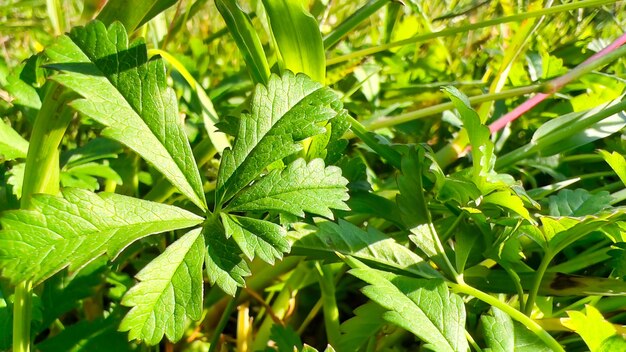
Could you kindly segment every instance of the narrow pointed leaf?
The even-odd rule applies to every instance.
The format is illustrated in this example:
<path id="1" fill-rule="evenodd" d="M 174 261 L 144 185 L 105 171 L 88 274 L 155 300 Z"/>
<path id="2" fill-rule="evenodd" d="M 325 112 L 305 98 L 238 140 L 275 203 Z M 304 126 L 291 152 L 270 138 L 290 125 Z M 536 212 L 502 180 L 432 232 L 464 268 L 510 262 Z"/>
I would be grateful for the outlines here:
<path id="1" fill-rule="evenodd" d="M 230 211 L 273 211 L 290 213 L 296 216 L 304 217 L 304 212 L 325 216 L 329 218 L 334 218 L 331 209 L 350 210 L 344 203 L 348 198 L 347 187 L 348 181 L 342 177 L 340 168 L 333 166 L 325 167 L 322 159 L 315 159 L 307 164 L 304 159 L 298 159 L 292 163 L 284 170 L 274 170 L 268 175 L 262 178 L 250 187 L 241 192 L 227 207 Z"/>
<path id="2" fill-rule="evenodd" d="M 199 228 L 188 233 L 166 248 L 164 252 L 143 268 L 135 277 L 141 282 L 128 290 L 121 303 L 132 308 L 122 321 L 120 327 L 121 331 L 129 331 L 129 338 L 142 340 L 149 345 L 157 345 L 165 334 L 170 341 L 176 342 L 182 337 L 187 325 L 187 318 L 194 320 L 200 320 L 202 312 L 203 287 L 202 270 L 205 252 L 204 239 Z"/>
<path id="3" fill-rule="evenodd" d="M 255 83 L 267 84 L 270 76 L 270 69 L 261 42 L 255 29 L 249 17 L 239 6 L 236 1 L 230 0 L 216 0 L 215 4 L 225 22 L 228 29 L 244 59 L 248 69 Z"/>
<path id="4" fill-rule="evenodd" d="M 168 8 L 175 4 L 178 0 L 109 0 L 98 15 L 97 19 L 108 25 L 116 21 L 121 22 L 129 31 L 133 31 L 141 26 Z"/>
<path id="5" fill-rule="evenodd" d="M 189 227 L 200 223 L 202 218 L 176 207 L 147 201 L 111 193 L 96 194 L 80 189 L 65 189 L 62 197 L 47 195 L 35 195 L 32 200 L 32 210 L 17 210 L 5 212 L 0 219 L 3 229 L 0 233 L 0 265 L 3 275 L 16 282 L 32 279 L 36 285 L 67 266 L 72 270 L 79 268 L 101 255 L 106 253 L 109 258 L 113 258 L 126 247 L 135 241 L 149 235 Z"/>
<path id="6" fill-rule="evenodd" d="M 282 227 L 271 222 L 244 217 L 223 214 L 222 212 L 221 217 L 227 236 L 232 236 L 245 255 L 251 260 L 256 256 L 268 263 L 274 264 L 275 259 L 282 259 L 283 253 L 290 251 L 290 245 L 286 238 L 286 230 Z"/>
<path id="7" fill-rule="evenodd" d="M 100 22 L 94 20 L 85 27 L 74 28 L 68 35 L 62 37 L 45 52 L 53 63 L 48 66 L 62 71 L 52 79 L 80 94 L 84 99 L 75 100 L 71 105 L 77 110 L 104 125 L 103 135 L 121 142 L 137 152 L 157 169 L 186 196 L 202 209 L 207 209 L 201 179 L 182 123 L 178 115 L 176 96 L 167 85 L 164 65 L 161 59 L 148 60 L 145 44 L 141 41 L 129 42 L 125 29 L 117 22 L 108 29 Z"/>
<path id="8" fill-rule="evenodd" d="M 325 83 L 326 63 L 325 50 L 317 21 L 304 7 L 303 2 L 298 0 L 262 0 L 267 14 L 272 34 L 280 55 L 279 62 L 282 63 L 282 68 L 297 73 L 304 73 L 320 83 Z"/>
<path id="9" fill-rule="evenodd" d="M 353 268 L 350 273 L 371 285 L 362 289 L 363 293 L 372 300 L 388 310 L 383 316 L 386 321 L 410 331 L 425 342 L 428 349 L 438 351 L 467 351 L 469 347 L 465 334 L 465 309 L 462 298 L 455 294 L 450 293 L 442 279 L 417 279 L 381 273 L 366 266 L 354 258 L 347 257 L 346 261 Z"/>
<path id="10" fill-rule="evenodd" d="M 302 74 L 295 75 L 287 71 L 282 77 L 272 76 L 267 87 L 257 85 L 251 105 L 251 113 L 242 115 L 236 140 L 232 150 L 225 150 L 221 162 L 217 182 L 216 203 L 222 205 L 256 178 L 271 164 L 302 149 L 301 140 L 325 132 L 325 129 L 316 124 L 333 118 L 342 111 L 342 104 L 334 92 Z"/>

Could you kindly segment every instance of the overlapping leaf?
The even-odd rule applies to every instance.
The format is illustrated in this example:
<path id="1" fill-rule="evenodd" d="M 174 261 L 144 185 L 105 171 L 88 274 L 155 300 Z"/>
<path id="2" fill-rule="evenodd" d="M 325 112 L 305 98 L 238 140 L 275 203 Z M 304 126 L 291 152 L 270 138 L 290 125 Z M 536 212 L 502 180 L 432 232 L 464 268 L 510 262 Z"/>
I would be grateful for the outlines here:
<path id="1" fill-rule="evenodd" d="M 317 123 L 329 120 L 342 111 L 342 105 L 335 93 L 304 75 L 287 72 L 282 77 L 272 76 L 267 86 L 257 85 L 251 105 L 251 113 L 242 116 L 237 139 L 232 150 L 225 150 L 220 165 L 217 183 L 216 203 L 222 205 L 256 178 L 271 164 L 301 150 L 303 146 L 298 142 L 308 137 L 326 132 L 324 128 L 317 125 Z"/>
<path id="2" fill-rule="evenodd" d="M 375 263 L 387 268 L 392 268 L 399 271 L 422 277 L 440 277 L 440 275 L 418 256 L 408 249 L 374 228 L 370 228 L 365 231 L 346 221 L 340 219 L 338 224 L 330 221 L 319 221 L 316 226 L 306 225 L 289 234 L 293 242 L 292 253 L 298 255 L 304 255 L 315 258 L 336 258 L 335 253 L 352 256 L 369 263 Z"/>
<path id="3" fill-rule="evenodd" d="M 332 218 L 333 214 L 330 208 L 345 210 L 350 210 L 344 203 L 348 198 L 346 186 L 348 182 L 341 174 L 341 168 L 330 166 L 325 168 L 322 159 L 315 159 L 307 164 L 302 158 L 291 163 L 285 170 L 274 170 L 254 184 L 240 193 L 226 208 L 231 211 L 273 211 L 289 213 L 303 218 L 305 212 Z"/>
<path id="4" fill-rule="evenodd" d="M 84 99 L 75 100 L 71 105 L 77 110 L 106 126 L 102 135 L 119 141 L 134 150 L 165 175 L 168 180 L 199 207 L 206 210 L 206 203 L 198 170 L 183 126 L 179 118 L 175 94 L 167 85 L 163 62 L 159 59 L 148 61 L 145 44 L 140 41 L 129 43 L 125 28 L 116 22 L 107 30 L 102 22 L 94 21 L 84 27 L 76 27 L 67 35 L 59 38 L 56 44 L 47 49 L 46 53 L 52 62 L 49 66 L 62 72 L 53 76 L 54 80 L 80 94 Z"/>
<path id="5" fill-rule="evenodd" d="M 492 307 L 493 315 L 485 315 L 481 316 L 481 320 L 486 342 L 492 352 L 505 352 L 509 351 L 530 352 L 547 352 L 552 351 L 537 336 L 520 323 L 512 320 L 510 316 L 498 309 L 494 307 Z"/>
<path id="6" fill-rule="evenodd" d="M 282 259 L 282 254 L 289 251 L 290 247 L 285 235 L 286 231 L 283 227 L 271 222 L 250 218 L 221 214 L 222 221 L 224 225 L 227 236 L 232 236 L 235 241 L 246 256 L 251 260 L 256 256 L 266 262 L 273 264 L 275 259 Z"/>
<path id="7" fill-rule="evenodd" d="M 372 300 L 388 310 L 383 316 L 385 320 L 409 331 L 424 341 L 429 349 L 439 351 L 467 351 L 469 347 L 465 334 L 465 309 L 462 298 L 455 294 L 450 293 L 442 280 L 432 279 L 428 280 L 410 278 L 379 272 L 369 268 L 354 258 L 347 257 L 346 262 L 352 267 L 351 274 L 371 285 L 363 288 L 363 293 Z"/>
<path id="8" fill-rule="evenodd" d="M 37 195 L 32 198 L 32 210 L 17 210 L 5 212 L 0 219 L 3 229 L 0 233 L 0 265 L 3 269 L 2 274 L 15 282 L 31 279 L 36 285 L 67 266 L 73 271 L 105 253 L 112 259 L 127 246 L 137 240 L 148 235 L 192 226 L 201 222 L 202 218 L 176 207 L 137 199 L 112 193 L 95 194 L 85 190 L 75 189 L 65 189 L 62 197 L 46 195 Z"/>
<path id="9" fill-rule="evenodd" d="M 141 282 L 129 290 L 122 300 L 123 305 L 133 307 L 122 321 L 119 329 L 123 331 L 129 330 L 129 339 L 141 339 L 150 345 L 158 344 L 165 334 L 170 341 L 178 341 L 182 336 L 186 327 L 186 318 L 197 320 L 201 319 L 202 310 L 203 290 L 202 269 L 205 251 L 204 240 L 199 228 L 188 233 L 172 244 L 159 256 L 142 269 L 135 277 Z"/>

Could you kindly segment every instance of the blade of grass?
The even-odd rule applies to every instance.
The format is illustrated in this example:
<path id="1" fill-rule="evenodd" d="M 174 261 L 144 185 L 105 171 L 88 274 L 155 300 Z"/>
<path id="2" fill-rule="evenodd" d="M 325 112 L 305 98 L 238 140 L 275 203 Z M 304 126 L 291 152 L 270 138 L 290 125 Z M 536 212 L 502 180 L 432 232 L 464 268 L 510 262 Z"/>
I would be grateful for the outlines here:
<path id="1" fill-rule="evenodd" d="M 283 70 L 287 69 L 295 73 L 304 73 L 313 79 L 324 84 L 326 75 L 325 52 L 321 34 L 316 20 L 304 7 L 303 3 L 299 1 L 277 0 L 263 0 L 264 5 L 271 29 L 271 33 L 277 48 L 279 66 Z"/>
<path id="2" fill-rule="evenodd" d="M 545 9 L 517 14 L 510 16 L 506 16 L 484 21 L 447 29 L 436 32 L 421 34 L 407 39 L 380 45 L 360 50 L 344 55 L 331 58 L 326 61 L 327 65 L 331 65 L 367 56 L 388 50 L 392 48 L 404 46 L 421 42 L 431 39 L 457 34 L 510 22 L 521 21 L 527 19 L 549 15 L 589 7 L 604 5 L 616 2 L 618 0 L 585 0 L 552 7 Z"/>
<path id="3" fill-rule="evenodd" d="M 374 1 L 369 1 L 342 22 L 325 37 L 323 41 L 324 46 L 327 50 L 332 47 L 340 41 L 344 37 L 352 31 L 361 23 L 381 8 L 390 2 L 390 0 L 372 0 Z"/>

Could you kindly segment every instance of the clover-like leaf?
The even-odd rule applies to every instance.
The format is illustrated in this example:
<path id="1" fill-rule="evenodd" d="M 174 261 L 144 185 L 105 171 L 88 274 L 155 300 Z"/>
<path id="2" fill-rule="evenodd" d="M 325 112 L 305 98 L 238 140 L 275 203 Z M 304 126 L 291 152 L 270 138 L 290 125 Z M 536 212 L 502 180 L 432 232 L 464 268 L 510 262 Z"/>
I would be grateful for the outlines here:
<path id="1" fill-rule="evenodd" d="M 129 330 L 129 339 L 140 339 L 150 345 L 158 344 L 165 334 L 170 341 L 178 341 L 182 336 L 186 328 L 187 318 L 197 320 L 201 319 L 203 291 L 202 269 L 205 251 L 204 239 L 199 228 L 188 233 L 166 248 L 164 252 L 143 268 L 135 277 L 141 281 L 127 292 L 122 301 L 123 305 L 133 307 L 121 322 L 120 331 Z"/>
<path id="2" fill-rule="evenodd" d="M 0 233 L 0 265 L 3 275 L 16 282 L 32 279 L 36 285 L 67 266 L 72 270 L 79 268 L 105 253 L 112 258 L 134 241 L 149 235 L 188 227 L 199 224 L 203 218 L 176 207 L 147 201 L 112 193 L 104 193 L 96 194 L 82 189 L 65 189 L 62 197 L 40 194 L 32 198 L 32 209 L 7 211 L 0 218 L 3 229 Z"/>
<path id="3" fill-rule="evenodd" d="M 257 85 L 251 104 L 251 113 L 242 115 L 236 140 L 232 149 L 225 150 L 219 168 L 216 193 L 216 203 L 221 206 L 254 180 L 271 164 L 303 149 L 301 140 L 327 131 L 317 124 L 331 119 L 343 111 L 341 102 L 334 92 L 302 74 L 295 75 L 287 71 L 282 77 L 272 76 L 267 86 Z"/>
<path id="4" fill-rule="evenodd" d="M 76 27 L 45 51 L 52 63 L 47 66 L 62 72 L 52 77 L 57 82 L 81 95 L 83 99 L 74 100 L 71 104 L 78 111 L 104 125 L 103 135 L 116 140 L 128 146 L 149 162 L 186 196 L 202 209 L 207 208 L 200 176 L 182 123 L 178 115 L 176 96 L 167 83 L 164 65 L 161 59 L 148 60 L 145 44 L 140 40 L 129 43 L 126 31 L 120 23 L 113 23 L 108 30 L 102 22 L 94 21 L 83 27 Z"/>
<path id="5" fill-rule="evenodd" d="M 334 166 L 324 167 L 323 159 L 315 159 L 307 164 L 302 158 L 291 163 L 285 170 L 274 170 L 251 186 L 243 191 L 228 205 L 227 209 L 231 211 L 271 211 L 284 212 L 303 217 L 305 212 L 321 215 L 333 219 L 333 214 L 330 208 L 345 210 L 349 210 L 344 201 L 348 199 L 347 188 L 348 181 L 341 176 L 341 169 Z"/>

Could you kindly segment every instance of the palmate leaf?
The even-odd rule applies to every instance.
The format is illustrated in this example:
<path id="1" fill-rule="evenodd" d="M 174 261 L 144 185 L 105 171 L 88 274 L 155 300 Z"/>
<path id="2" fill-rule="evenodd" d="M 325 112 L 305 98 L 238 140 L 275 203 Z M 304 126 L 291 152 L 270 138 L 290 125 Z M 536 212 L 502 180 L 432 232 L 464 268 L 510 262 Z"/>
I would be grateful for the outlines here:
<path id="1" fill-rule="evenodd" d="M 139 339 L 150 345 L 156 345 L 165 334 L 170 341 L 178 341 L 182 336 L 186 327 L 186 317 L 195 320 L 201 319 L 203 292 L 202 269 L 205 251 L 203 237 L 199 228 L 188 233 L 169 246 L 163 253 L 143 268 L 136 276 L 140 283 L 131 288 L 123 298 L 122 305 L 133 307 L 122 321 L 120 327 L 121 331 L 129 330 L 129 339 Z"/>
<path id="2" fill-rule="evenodd" d="M 372 300 L 388 310 L 383 316 L 385 320 L 409 331 L 425 342 L 427 348 L 436 351 L 467 351 L 469 347 L 465 334 L 465 308 L 461 297 L 449 292 L 443 280 L 435 279 L 415 279 L 377 271 L 369 268 L 354 258 L 346 257 L 346 262 L 353 268 L 349 273 L 371 285 L 362 289 L 363 293 Z"/>
<path id="3" fill-rule="evenodd" d="M 4 212 L 0 219 L 3 229 L 0 233 L 0 265 L 3 275 L 15 282 L 31 279 L 36 285 L 67 266 L 72 270 L 79 268 L 105 253 L 112 258 L 134 241 L 149 235 L 188 227 L 199 224 L 203 218 L 176 207 L 147 201 L 111 193 L 96 194 L 80 189 L 65 189 L 61 197 L 40 194 L 33 197 L 31 210 L 17 210 Z"/>
<path id="4" fill-rule="evenodd" d="M 128 146 L 149 162 L 186 196 L 202 209 L 207 208 L 200 176 L 183 126 L 178 116 L 176 96 L 167 85 L 164 65 L 161 59 L 148 61 L 145 44 L 141 41 L 129 42 L 125 29 L 118 23 L 112 24 L 108 30 L 101 22 L 93 21 L 85 27 L 77 27 L 45 51 L 52 63 L 47 66 L 62 71 L 51 78 L 84 97 L 70 103 L 76 110 L 106 126 L 102 134 Z"/>
<path id="5" fill-rule="evenodd" d="M 240 122 L 238 136 L 232 150 L 225 150 L 220 164 L 217 182 L 216 195 L 216 204 L 221 206 L 260 175 L 269 165 L 303 149 L 300 140 L 325 132 L 324 128 L 317 124 L 331 119 L 343 111 L 341 102 L 334 92 L 302 74 L 295 75 L 288 71 L 281 77 L 272 75 L 267 86 L 257 85 L 251 105 L 251 113 L 243 115 Z"/>
<path id="6" fill-rule="evenodd" d="M 606 320 L 598 310 L 592 306 L 586 304 L 585 308 L 585 312 L 573 311 L 567 311 L 568 318 L 562 318 L 561 323 L 566 327 L 572 330 L 581 336 L 590 350 L 591 351 L 597 351 L 605 340 L 616 334 L 616 329 L 610 322 Z"/>
<path id="7" fill-rule="evenodd" d="M 305 212 L 324 216 L 328 218 L 333 218 L 333 214 L 330 208 L 345 210 L 350 210 L 344 203 L 348 198 L 347 187 L 348 181 L 342 177 L 340 168 L 334 166 L 324 167 L 323 159 L 315 159 L 307 164 L 302 158 L 291 163 L 285 170 L 274 170 L 254 184 L 240 193 L 229 205 L 226 209 L 230 211 L 273 211 L 289 213 L 303 218 Z"/>

